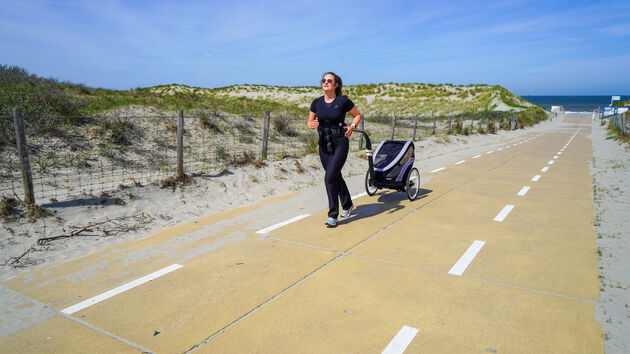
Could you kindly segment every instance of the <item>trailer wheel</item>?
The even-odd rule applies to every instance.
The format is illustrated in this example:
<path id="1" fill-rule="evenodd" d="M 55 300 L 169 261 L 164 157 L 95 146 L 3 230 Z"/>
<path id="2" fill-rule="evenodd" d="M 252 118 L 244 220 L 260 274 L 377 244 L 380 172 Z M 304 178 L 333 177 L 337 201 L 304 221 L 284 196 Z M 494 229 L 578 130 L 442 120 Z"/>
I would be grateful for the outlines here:
<path id="1" fill-rule="evenodd" d="M 420 178 L 419 171 L 414 167 L 410 172 L 407 177 L 406 184 L 406 189 L 407 195 L 410 201 L 415 200 L 418 195 L 420 187 Z"/>
<path id="2" fill-rule="evenodd" d="M 378 189 L 377 187 L 372 185 L 369 180 L 370 179 L 370 175 L 369 171 L 367 171 L 365 181 L 365 185 L 366 191 L 369 196 L 373 196 L 377 191 Z"/>

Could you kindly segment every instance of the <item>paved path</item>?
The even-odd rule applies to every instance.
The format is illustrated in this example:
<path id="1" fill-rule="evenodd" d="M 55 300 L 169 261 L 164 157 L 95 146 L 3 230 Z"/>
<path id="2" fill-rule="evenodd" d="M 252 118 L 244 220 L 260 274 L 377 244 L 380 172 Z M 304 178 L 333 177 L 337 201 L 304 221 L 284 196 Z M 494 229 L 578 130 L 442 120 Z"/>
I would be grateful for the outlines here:
<path id="1" fill-rule="evenodd" d="M 5 296 L 15 296 L 16 311 L 37 311 L 41 315 L 10 336 L 0 339 L 0 352 L 183 352 L 191 350 L 202 352 L 483 352 L 603 352 L 602 329 L 593 316 L 599 293 L 590 167 L 591 152 L 590 121 L 578 119 L 556 124 L 551 131 L 530 134 L 496 147 L 465 156 L 442 166 L 425 166 L 420 162 L 422 182 L 421 198 L 411 203 L 404 194 L 389 191 L 355 199 L 356 211 L 335 229 L 326 229 L 324 203 L 307 192 L 290 194 L 186 223 L 68 261 L 34 269 L 0 285 Z"/>

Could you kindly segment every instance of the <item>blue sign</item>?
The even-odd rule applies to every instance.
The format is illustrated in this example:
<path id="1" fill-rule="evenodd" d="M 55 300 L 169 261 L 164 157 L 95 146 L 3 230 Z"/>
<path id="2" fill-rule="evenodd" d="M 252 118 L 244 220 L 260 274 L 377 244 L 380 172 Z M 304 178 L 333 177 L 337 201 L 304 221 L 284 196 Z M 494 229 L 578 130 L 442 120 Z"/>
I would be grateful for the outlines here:
<path id="1" fill-rule="evenodd" d="M 611 106 L 605 106 L 603 112 L 602 117 L 613 116 L 615 113 L 615 107 Z"/>
<path id="2" fill-rule="evenodd" d="M 617 114 L 622 114 L 628 112 L 629 108 L 628 106 L 618 106 L 620 107 L 616 107 L 616 110 Z"/>

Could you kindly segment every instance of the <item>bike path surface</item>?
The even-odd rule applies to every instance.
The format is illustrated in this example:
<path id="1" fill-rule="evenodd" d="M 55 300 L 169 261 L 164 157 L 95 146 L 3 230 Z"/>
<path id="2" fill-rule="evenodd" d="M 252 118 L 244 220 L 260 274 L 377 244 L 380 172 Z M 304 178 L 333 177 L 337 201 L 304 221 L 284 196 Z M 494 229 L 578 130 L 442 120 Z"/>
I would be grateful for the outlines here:
<path id="1" fill-rule="evenodd" d="M 476 151 L 441 166 L 425 166 L 419 161 L 422 181 L 420 198 L 410 203 L 404 193 L 385 191 L 355 199 L 356 210 L 335 229 L 324 228 L 325 200 L 309 192 L 298 192 L 195 220 L 133 240 L 117 244 L 73 260 L 34 269 L 1 284 L 24 302 L 15 306 L 24 309 L 48 306 L 48 317 L 0 340 L 0 351 L 188 352 L 381 352 L 561 352 L 603 352 L 602 329 L 593 316 L 599 293 L 591 180 L 588 164 L 591 158 L 590 121 L 583 124 L 558 122 L 546 132 L 531 132 L 482 151 Z"/>

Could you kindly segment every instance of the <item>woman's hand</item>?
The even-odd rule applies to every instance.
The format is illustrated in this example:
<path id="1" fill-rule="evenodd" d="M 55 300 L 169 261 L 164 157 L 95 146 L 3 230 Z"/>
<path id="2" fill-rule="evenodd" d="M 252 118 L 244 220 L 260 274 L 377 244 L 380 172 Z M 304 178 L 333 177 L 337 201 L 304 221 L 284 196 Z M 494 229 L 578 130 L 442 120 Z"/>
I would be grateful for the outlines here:
<path id="1" fill-rule="evenodd" d="M 358 109 L 357 109 L 355 105 L 348 113 L 350 113 L 353 117 L 352 125 L 348 126 L 346 126 L 346 131 L 345 136 L 349 138 L 352 134 L 352 132 L 356 129 L 356 125 L 357 125 L 361 122 L 362 118 L 362 116 Z"/>
<path id="2" fill-rule="evenodd" d="M 318 117 L 317 119 L 316 113 L 313 112 L 309 112 L 309 117 L 307 123 L 307 127 L 312 130 L 318 128 L 319 124 Z"/>
<path id="3" fill-rule="evenodd" d="M 345 126 L 344 128 L 346 129 L 345 136 L 349 139 L 352 134 L 352 133 L 355 128 L 351 125 L 349 126 Z"/>

